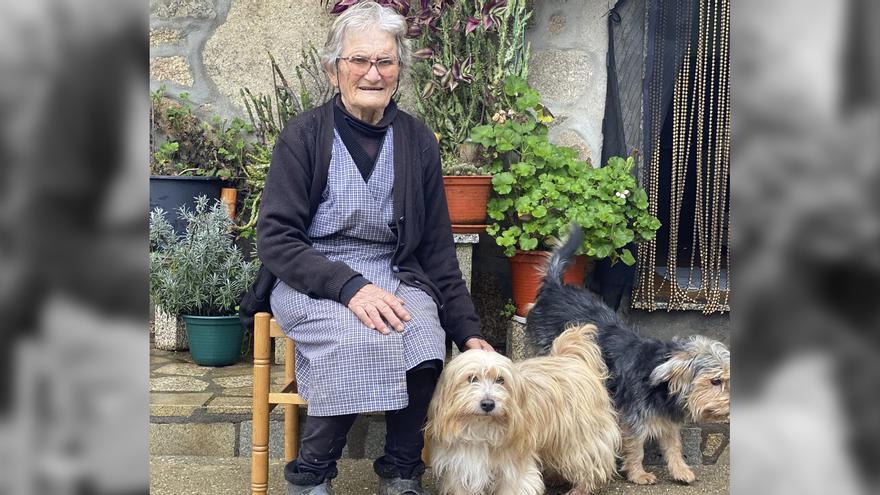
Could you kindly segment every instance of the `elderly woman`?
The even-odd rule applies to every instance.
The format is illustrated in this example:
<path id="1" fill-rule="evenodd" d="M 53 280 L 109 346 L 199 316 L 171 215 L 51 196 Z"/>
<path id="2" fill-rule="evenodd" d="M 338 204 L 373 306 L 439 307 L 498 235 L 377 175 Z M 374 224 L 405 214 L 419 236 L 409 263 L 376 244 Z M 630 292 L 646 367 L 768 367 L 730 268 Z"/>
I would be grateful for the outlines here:
<path id="1" fill-rule="evenodd" d="M 262 262 L 279 279 L 270 296 L 272 310 L 284 331 L 296 342 L 299 391 L 309 403 L 299 456 L 284 468 L 290 494 L 332 494 L 330 485 L 349 430 L 359 412 L 385 411 L 387 431 L 383 456 L 374 462 L 382 494 L 421 494 L 424 466 L 420 458 L 427 407 L 442 366 L 447 335 L 462 349 L 493 349 L 480 334 L 479 323 L 458 266 L 443 189 L 438 148 L 434 135 L 425 125 L 397 108 L 392 99 L 409 58 L 405 19 L 392 10 L 369 1 L 350 8 L 335 20 L 321 55 L 322 64 L 338 94 L 325 105 L 291 119 L 277 140 L 260 210 L 258 250 Z"/>

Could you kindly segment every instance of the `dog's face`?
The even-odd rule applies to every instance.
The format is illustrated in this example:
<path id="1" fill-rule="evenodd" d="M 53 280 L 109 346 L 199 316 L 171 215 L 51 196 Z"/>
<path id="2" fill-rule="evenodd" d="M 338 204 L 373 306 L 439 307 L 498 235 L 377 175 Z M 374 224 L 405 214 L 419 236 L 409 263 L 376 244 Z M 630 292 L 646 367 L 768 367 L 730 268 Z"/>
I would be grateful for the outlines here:
<path id="1" fill-rule="evenodd" d="M 498 440 L 520 427 L 522 422 L 518 405 L 523 400 L 516 369 L 509 359 L 498 353 L 479 350 L 468 350 L 454 359 L 445 367 L 430 406 L 428 431 L 433 436 L 448 439 L 461 436 L 476 435 L 485 436 L 488 430 L 497 430 L 493 435 L 499 436 Z"/>
<path id="2" fill-rule="evenodd" d="M 730 355 L 728 349 L 721 343 L 698 335 L 687 341 L 683 350 L 672 355 L 669 360 L 654 369 L 651 375 L 652 383 L 668 382 L 670 393 L 676 394 L 686 406 L 694 422 L 707 421 L 723 421 L 729 419 L 730 385 Z"/>

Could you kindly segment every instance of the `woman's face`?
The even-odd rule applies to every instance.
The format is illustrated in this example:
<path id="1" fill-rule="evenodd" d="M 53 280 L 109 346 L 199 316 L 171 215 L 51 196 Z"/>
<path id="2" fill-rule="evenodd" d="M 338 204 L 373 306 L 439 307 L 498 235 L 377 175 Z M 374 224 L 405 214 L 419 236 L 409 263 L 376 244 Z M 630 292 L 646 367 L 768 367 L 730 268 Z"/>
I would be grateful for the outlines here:
<path id="1" fill-rule="evenodd" d="M 378 121 L 397 87 L 399 72 L 395 39 L 390 33 L 377 29 L 369 30 L 347 32 L 344 38 L 340 58 L 336 63 L 336 73 L 327 74 L 332 84 L 339 88 L 345 108 L 354 116 L 370 122 Z"/>

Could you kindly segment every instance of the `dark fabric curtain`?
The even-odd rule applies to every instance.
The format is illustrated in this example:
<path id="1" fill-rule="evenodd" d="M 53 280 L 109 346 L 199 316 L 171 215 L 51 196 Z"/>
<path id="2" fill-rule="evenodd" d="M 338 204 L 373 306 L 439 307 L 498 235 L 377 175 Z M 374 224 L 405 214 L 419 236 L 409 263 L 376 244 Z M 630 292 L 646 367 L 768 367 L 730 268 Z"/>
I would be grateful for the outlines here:
<path id="1" fill-rule="evenodd" d="M 651 152 L 659 138 L 659 132 L 670 106 L 675 77 L 692 35 L 693 19 L 698 13 L 698 0 L 618 0 L 608 14 L 607 88 L 603 130 L 602 166 L 612 156 L 635 156 L 639 177 L 644 166 L 651 166 Z M 609 260 L 601 260 L 596 263 L 594 274 L 590 281 L 590 289 L 600 294 L 608 305 L 617 310 L 624 295 L 631 291 L 635 275 L 635 266 L 631 267 L 619 262 L 612 266 Z M 636 253 L 635 246 L 629 246 L 630 252 Z"/>
<path id="2" fill-rule="evenodd" d="M 877 44 L 880 39 L 876 31 L 868 25 L 880 16 L 880 5 L 877 1 L 865 0 L 850 0 L 846 45 L 843 62 L 845 74 L 844 78 L 843 107 L 846 111 L 855 111 L 878 103 L 880 89 L 880 45 Z"/>

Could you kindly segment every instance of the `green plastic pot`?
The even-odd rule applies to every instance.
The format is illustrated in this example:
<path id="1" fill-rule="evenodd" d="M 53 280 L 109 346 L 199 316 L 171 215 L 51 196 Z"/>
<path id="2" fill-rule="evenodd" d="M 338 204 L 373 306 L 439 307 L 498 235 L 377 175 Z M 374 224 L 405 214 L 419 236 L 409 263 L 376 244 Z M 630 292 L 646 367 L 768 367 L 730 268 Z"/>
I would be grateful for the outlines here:
<path id="1" fill-rule="evenodd" d="M 199 316 L 183 315 L 182 317 L 185 322 L 191 356 L 196 364 L 204 366 L 223 366 L 236 363 L 240 357 L 243 335 L 243 330 L 238 316 Z"/>

